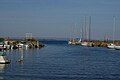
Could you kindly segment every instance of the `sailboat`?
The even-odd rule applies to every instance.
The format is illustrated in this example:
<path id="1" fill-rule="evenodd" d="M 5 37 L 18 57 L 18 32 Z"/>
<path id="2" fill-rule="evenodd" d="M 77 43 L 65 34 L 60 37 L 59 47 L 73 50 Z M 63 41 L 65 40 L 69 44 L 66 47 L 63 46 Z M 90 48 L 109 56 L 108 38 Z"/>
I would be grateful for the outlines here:
<path id="1" fill-rule="evenodd" d="M 88 19 L 89 23 L 87 27 L 87 25 L 86 22 L 87 24 L 86 19 L 86 15 L 85 18 L 85 23 L 84 24 L 85 30 L 83 31 L 85 40 L 81 42 L 82 47 L 83 46 L 86 46 L 91 47 L 92 45 L 90 41 L 91 33 L 91 16 L 89 16 L 89 21 Z"/>
<path id="2" fill-rule="evenodd" d="M 114 18 L 113 29 L 113 42 L 109 44 L 108 45 L 107 47 L 111 49 L 115 49 L 115 45 L 116 46 L 114 42 L 114 38 L 115 30 L 116 23 L 115 25 L 116 20 L 114 15 L 113 20 Z"/>
<path id="3" fill-rule="evenodd" d="M 73 45 L 77 45 L 81 44 L 81 39 L 78 40 L 77 38 L 71 38 L 68 42 L 68 44 Z M 73 29 L 74 37 L 75 35 L 75 29 Z M 76 23 L 75 26 L 76 28 Z"/>
<path id="4" fill-rule="evenodd" d="M 74 38 L 70 38 L 68 42 L 69 45 L 75 45 L 75 39 Z M 73 34 L 74 32 L 74 27 L 73 29 Z M 76 24 L 75 23 L 75 25 L 76 25 Z"/>

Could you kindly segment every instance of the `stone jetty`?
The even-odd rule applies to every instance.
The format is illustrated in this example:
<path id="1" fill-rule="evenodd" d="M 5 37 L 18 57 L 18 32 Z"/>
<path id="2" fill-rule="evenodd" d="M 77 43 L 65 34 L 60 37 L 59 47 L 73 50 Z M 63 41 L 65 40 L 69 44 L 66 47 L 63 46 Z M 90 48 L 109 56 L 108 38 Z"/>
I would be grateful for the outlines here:
<path id="1" fill-rule="evenodd" d="M 30 38 L 20 39 L 16 39 L 4 38 L 0 38 L 0 51 L 2 49 L 6 50 L 15 49 L 24 48 L 22 49 L 26 49 L 30 48 L 28 49 L 35 48 L 41 48 L 45 46 L 38 40 L 34 38 Z"/>
<path id="2" fill-rule="evenodd" d="M 85 41 L 81 41 L 81 42 L 78 40 L 72 40 L 68 42 L 68 44 L 77 45 L 85 46 L 94 47 L 106 47 L 111 43 L 113 43 L 113 41 L 107 41 L 97 40 Z M 115 42 L 114 40 L 114 44 L 118 46 L 120 45 L 120 40 L 116 40 Z"/>

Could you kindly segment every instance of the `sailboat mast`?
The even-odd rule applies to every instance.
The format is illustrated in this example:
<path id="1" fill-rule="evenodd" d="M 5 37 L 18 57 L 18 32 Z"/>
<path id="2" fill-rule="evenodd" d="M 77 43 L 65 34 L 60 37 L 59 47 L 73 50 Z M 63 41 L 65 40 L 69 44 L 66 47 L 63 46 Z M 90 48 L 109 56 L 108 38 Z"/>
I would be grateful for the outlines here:
<path id="1" fill-rule="evenodd" d="M 86 28 L 87 30 L 86 25 L 86 15 L 85 17 L 84 28 L 84 38 L 86 41 L 87 36 L 86 32 L 87 34 Z"/>
<path id="2" fill-rule="evenodd" d="M 116 19 L 114 15 L 113 17 L 113 21 L 114 19 L 113 24 L 113 45 L 115 42 L 115 31 L 116 23 Z"/>
<path id="3" fill-rule="evenodd" d="M 83 25 L 83 24 L 82 22 L 81 34 L 81 39 L 83 42 L 84 36 Z"/>
<path id="4" fill-rule="evenodd" d="M 73 28 L 74 40 L 76 37 L 76 32 L 75 27 L 76 29 L 76 23 L 75 23 Z"/>
<path id="5" fill-rule="evenodd" d="M 91 15 L 89 18 L 89 42 L 91 39 Z"/>

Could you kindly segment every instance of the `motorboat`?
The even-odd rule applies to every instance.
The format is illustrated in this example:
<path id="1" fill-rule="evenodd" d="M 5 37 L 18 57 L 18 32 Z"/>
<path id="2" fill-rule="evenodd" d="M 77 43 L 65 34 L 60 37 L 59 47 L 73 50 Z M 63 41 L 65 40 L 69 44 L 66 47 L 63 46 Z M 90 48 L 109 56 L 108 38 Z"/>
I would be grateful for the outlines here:
<path id="1" fill-rule="evenodd" d="M 107 47 L 111 49 L 115 49 L 115 47 L 116 45 L 112 43 L 110 45 L 109 43 Z"/>
<path id="2" fill-rule="evenodd" d="M 117 50 L 120 50 L 120 46 L 115 46 L 116 51 Z"/>

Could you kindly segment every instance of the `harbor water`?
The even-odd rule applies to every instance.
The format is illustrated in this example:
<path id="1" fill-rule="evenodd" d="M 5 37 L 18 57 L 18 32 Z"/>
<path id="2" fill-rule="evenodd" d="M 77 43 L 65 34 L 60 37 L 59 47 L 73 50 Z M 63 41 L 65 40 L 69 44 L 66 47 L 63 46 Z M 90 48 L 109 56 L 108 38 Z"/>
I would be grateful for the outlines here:
<path id="1" fill-rule="evenodd" d="M 16 50 L 6 51 L 7 56 L 11 61 L 11 63 L 9 64 L 0 64 L 0 80 L 120 80 L 120 50 L 111 50 L 106 48 L 94 47 L 85 47 L 72 45 L 68 45 L 66 41 L 44 41 L 45 47 L 44 47 L 40 49 L 36 49 L 20 50 Z M 18 62 L 18 61 L 21 57 L 23 60 L 22 62 Z"/>

